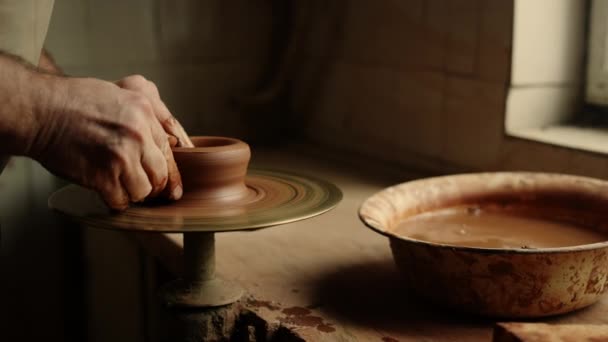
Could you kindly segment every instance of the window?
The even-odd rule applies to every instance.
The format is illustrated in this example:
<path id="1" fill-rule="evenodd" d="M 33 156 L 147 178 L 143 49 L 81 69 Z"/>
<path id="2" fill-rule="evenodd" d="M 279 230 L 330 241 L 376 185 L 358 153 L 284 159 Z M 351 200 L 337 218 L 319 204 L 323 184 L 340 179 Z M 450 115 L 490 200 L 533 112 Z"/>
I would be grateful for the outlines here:
<path id="1" fill-rule="evenodd" d="M 590 18 L 589 28 L 588 51 L 587 78 L 585 96 L 586 102 L 595 105 L 608 105 L 608 0 L 591 0 L 589 20 Z"/>
<path id="2" fill-rule="evenodd" d="M 515 0 L 515 9 L 511 84 L 509 88 L 505 126 L 508 135 L 567 147 L 608 154 L 608 129 L 601 127 L 608 127 L 608 0 L 583 1 L 579 0 Z"/>

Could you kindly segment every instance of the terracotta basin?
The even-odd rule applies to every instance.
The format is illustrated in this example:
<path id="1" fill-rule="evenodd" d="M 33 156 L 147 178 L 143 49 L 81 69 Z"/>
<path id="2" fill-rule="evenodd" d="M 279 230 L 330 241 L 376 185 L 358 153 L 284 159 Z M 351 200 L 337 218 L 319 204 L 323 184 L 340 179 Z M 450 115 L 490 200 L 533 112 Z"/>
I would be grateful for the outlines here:
<path id="1" fill-rule="evenodd" d="M 249 146 L 242 141 L 234 138 L 207 136 L 190 137 L 195 147 L 177 147 L 172 149 L 175 160 L 181 175 L 184 189 L 183 200 L 206 202 L 236 201 L 246 196 L 248 192 L 245 183 L 245 178 L 251 154 Z"/>
<path id="2" fill-rule="evenodd" d="M 589 178 L 565 175 L 538 173 L 516 173 L 487 173 L 447 176 L 414 181 L 392 186 L 368 198 L 359 209 L 359 216 L 367 226 L 389 238 L 395 262 L 405 277 L 405 285 L 428 300 L 460 310 L 476 314 L 514 318 L 531 318 L 565 313 L 585 307 L 599 300 L 608 289 L 608 242 L 569 247 L 529 249 L 516 248 L 510 249 L 463 247 L 421 241 L 395 235 L 394 230 L 397 223 L 410 216 L 433 210 L 461 205 L 484 204 L 514 205 L 531 210 L 539 216 L 593 226 L 603 233 L 608 233 L 608 182 Z"/>

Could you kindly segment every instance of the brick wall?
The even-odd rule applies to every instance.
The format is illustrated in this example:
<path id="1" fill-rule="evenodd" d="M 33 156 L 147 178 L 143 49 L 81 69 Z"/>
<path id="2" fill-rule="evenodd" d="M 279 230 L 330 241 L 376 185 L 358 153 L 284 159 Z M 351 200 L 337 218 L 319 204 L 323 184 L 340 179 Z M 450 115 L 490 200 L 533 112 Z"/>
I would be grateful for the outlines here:
<path id="1" fill-rule="evenodd" d="M 287 119 L 313 141 L 437 171 L 519 169 L 570 172 L 605 177 L 608 164 L 602 156 L 507 137 L 504 132 L 505 106 L 509 92 L 515 6 L 532 5 L 524 0 L 307 0 L 294 0 L 297 24 L 304 33 L 297 42 L 293 66 L 288 71 L 288 108 L 278 108 L 278 120 Z M 268 64 L 272 43 L 277 1 L 221 1 L 165 0 L 109 1 L 57 0 L 47 43 L 61 64 L 72 74 L 97 76 L 112 79 L 131 73 L 140 73 L 155 81 L 168 105 L 192 134 L 225 134 L 248 138 L 258 114 L 230 103 L 237 97 L 249 93 L 259 85 Z M 519 78 L 545 75 L 548 67 L 561 65 L 557 56 L 547 56 L 535 61 L 541 70 L 520 68 Z M 538 13 L 557 5 L 567 8 L 574 0 L 537 0 L 533 5 Z M 263 122 L 274 120 L 261 116 Z M 270 129 L 271 136 L 280 132 Z"/>
<path id="2" fill-rule="evenodd" d="M 245 93 L 256 87 L 268 57 L 272 23 L 270 1 L 257 1 L 237 0 L 228 2 L 217 0 L 202 1 L 190 0 L 128 0 L 56 0 L 46 44 L 58 62 L 71 76 L 92 76 L 112 80 L 131 74 L 141 74 L 156 83 L 164 100 L 172 111 L 193 134 L 243 135 L 245 128 L 240 125 L 241 111 L 230 103 L 237 94 Z"/>
<path id="3" fill-rule="evenodd" d="M 510 83 L 514 7 L 520 0 L 406 0 L 354 1 L 333 1 L 328 5 L 321 1 L 301 2 L 300 7 L 313 12 L 308 35 L 300 50 L 299 67 L 295 70 L 290 103 L 297 121 L 302 123 L 308 137 L 318 142 L 440 172 L 471 170 L 492 170 L 515 169 L 555 171 L 603 177 L 608 175 L 608 164 L 602 156 L 507 137 L 504 132 L 505 109 Z M 544 1 L 545 6 L 554 6 L 556 2 Z M 549 61 L 560 56 L 544 56 Z M 563 3 L 571 0 L 558 0 Z"/>

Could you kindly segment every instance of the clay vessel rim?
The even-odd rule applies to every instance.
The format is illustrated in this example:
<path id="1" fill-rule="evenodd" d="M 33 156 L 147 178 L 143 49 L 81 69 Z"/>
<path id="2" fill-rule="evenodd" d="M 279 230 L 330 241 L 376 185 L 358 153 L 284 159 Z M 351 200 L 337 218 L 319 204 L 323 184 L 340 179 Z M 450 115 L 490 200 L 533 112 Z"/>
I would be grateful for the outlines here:
<path id="1" fill-rule="evenodd" d="M 379 197 L 395 191 L 396 187 L 404 189 L 408 187 L 442 181 L 450 180 L 457 181 L 466 179 L 470 180 L 476 177 L 492 178 L 493 177 L 512 178 L 537 177 L 548 179 L 567 181 L 572 185 L 576 185 L 580 182 L 600 186 L 605 193 L 604 197 L 608 200 L 608 181 L 587 177 L 553 173 L 531 172 L 488 172 L 486 173 L 471 173 L 425 178 L 397 184 L 384 189 L 368 197 L 359 208 L 358 212 L 358 216 L 364 225 L 378 233 L 388 237 L 391 242 L 396 241 L 401 241 L 423 246 L 460 251 L 466 251 L 484 254 L 546 254 L 579 252 L 600 249 L 608 247 L 608 240 L 591 244 L 561 247 L 547 247 L 530 249 L 518 248 L 497 248 L 464 246 L 448 244 L 419 240 L 399 235 L 392 232 L 390 227 L 385 227 L 379 222 L 365 213 L 373 206 L 372 202 Z M 588 193 L 582 186 L 578 189 L 581 194 Z M 468 204 L 463 202 L 462 205 Z"/>
<path id="2" fill-rule="evenodd" d="M 248 145 L 244 142 L 235 138 L 216 136 L 192 136 L 191 139 L 195 147 L 172 147 L 173 153 L 213 153 L 229 151 L 234 151 L 248 149 Z"/>

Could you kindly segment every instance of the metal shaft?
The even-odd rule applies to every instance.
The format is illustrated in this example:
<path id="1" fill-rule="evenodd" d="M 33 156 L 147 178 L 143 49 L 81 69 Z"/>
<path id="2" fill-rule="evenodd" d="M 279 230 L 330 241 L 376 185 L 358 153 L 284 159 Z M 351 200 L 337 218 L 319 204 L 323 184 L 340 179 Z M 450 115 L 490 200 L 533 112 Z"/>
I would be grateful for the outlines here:
<path id="1" fill-rule="evenodd" d="M 196 283 L 215 278 L 215 236 L 213 232 L 190 232 L 184 234 L 184 280 L 191 282 Z"/>

